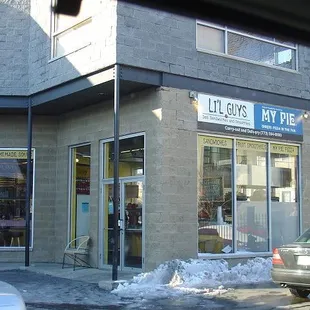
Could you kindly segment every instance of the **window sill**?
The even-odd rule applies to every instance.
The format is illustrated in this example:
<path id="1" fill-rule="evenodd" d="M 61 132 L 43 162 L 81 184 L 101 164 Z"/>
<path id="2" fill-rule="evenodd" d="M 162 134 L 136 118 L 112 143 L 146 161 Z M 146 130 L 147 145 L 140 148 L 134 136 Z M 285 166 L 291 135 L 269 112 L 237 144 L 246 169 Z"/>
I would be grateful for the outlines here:
<path id="1" fill-rule="evenodd" d="M 78 48 L 71 51 L 60 56 L 54 57 L 49 60 L 48 63 L 51 63 L 58 60 L 68 56 L 77 52 L 88 47 L 89 46 L 93 44 L 90 42 Z"/>
<path id="2" fill-rule="evenodd" d="M 280 67 L 266 64 L 254 61 L 253 61 L 239 57 L 225 54 L 223 53 L 213 51 L 209 51 L 196 47 L 197 51 L 201 53 L 213 55 L 226 58 L 228 59 L 235 60 L 239 61 L 256 65 L 266 67 L 271 69 L 280 70 L 286 72 L 302 75 L 300 74 L 302 73 L 296 70 Z"/>
<path id="3" fill-rule="evenodd" d="M 0 252 L 25 252 L 25 247 L 0 247 Z M 33 247 L 30 247 L 29 251 L 33 251 Z"/>
<path id="4" fill-rule="evenodd" d="M 198 258 L 203 259 L 218 259 L 237 258 L 246 258 L 265 257 L 272 257 L 272 252 L 242 252 L 244 253 L 239 253 L 221 254 L 216 254 L 202 253 L 198 253 Z"/>

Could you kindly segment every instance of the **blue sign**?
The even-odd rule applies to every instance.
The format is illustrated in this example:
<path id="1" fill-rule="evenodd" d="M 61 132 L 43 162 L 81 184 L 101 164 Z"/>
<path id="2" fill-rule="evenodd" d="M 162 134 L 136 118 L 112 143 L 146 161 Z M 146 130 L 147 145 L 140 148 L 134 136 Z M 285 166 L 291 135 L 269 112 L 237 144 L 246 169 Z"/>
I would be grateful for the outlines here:
<path id="1" fill-rule="evenodd" d="M 297 135 L 303 135 L 303 122 L 302 111 L 293 109 L 264 105 L 260 104 L 254 104 L 254 126 L 256 130 L 263 130 L 280 133 L 286 134 Z"/>
<path id="2" fill-rule="evenodd" d="M 81 207 L 82 205 L 82 213 L 88 213 L 89 211 L 89 203 L 87 202 L 82 202 Z"/>

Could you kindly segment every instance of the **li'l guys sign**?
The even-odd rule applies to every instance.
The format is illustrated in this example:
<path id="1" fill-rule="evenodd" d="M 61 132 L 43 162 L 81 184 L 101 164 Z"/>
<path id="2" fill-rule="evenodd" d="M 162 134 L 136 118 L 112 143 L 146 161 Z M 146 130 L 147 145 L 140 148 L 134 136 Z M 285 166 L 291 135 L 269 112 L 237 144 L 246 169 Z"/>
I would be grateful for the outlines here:
<path id="1" fill-rule="evenodd" d="M 302 111 L 283 107 L 250 102 L 206 94 L 198 94 L 198 129 L 242 135 L 296 141 L 303 141 L 303 122 Z"/>

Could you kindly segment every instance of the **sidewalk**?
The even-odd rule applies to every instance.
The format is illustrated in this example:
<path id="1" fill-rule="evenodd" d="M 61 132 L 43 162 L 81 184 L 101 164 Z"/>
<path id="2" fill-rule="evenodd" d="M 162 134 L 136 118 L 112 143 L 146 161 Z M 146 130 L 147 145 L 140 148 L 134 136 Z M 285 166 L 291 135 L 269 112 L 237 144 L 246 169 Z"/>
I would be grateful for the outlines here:
<path id="1" fill-rule="evenodd" d="M 0 263 L 0 271 L 11 270 L 26 270 L 40 274 L 48 275 L 65 279 L 75 280 L 89 283 L 93 283 L 98 284 L 100 288 L 111 290 L 113 282 L 112 279 L 112 269 L 108 268 L 104 269 L 86 268 L 77 267 L 75 271 L 74 271 L 72 266 L 66 266 L 62 270 L 62 264 L 52 263 L 32 263 L 29 267 L 25 267 L 22 263 Z M 131 270 L 126 271 L 118 271 L 118 282 L 126 281 L 131 279 L 135 276 L 142 272 L 141 271 Z"/>

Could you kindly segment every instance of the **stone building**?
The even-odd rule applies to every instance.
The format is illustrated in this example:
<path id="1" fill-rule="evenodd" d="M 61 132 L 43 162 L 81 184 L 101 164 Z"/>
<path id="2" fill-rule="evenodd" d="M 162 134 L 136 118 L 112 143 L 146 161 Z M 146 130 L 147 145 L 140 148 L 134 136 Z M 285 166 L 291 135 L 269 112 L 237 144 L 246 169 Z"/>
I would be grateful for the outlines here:
<path id="1" fill-rule="evenodd" d="M 309 97 L 310 49 L 304 46 L 201 21 L 111 0 L 84 0 L 78 17 L 53 15 L 49 1 L 35 0 L 8 0 L 0 4 L 0 64 L 1 68 L 0 101 L 0 214 L 1 218 L 0 261 L 23 262 L 25 254 L 25 193 L 27 134 L 27 107 L 31 104 L 33 116 L 33 188 L 31 212 L 31 262 L 61 262 L 64 248 L 69 240 L 85 234 L 91 237 L 90 264 L 101 269 L 111 264 L 113 202 L 113 100 L 115 65 L 119 67 L 120 97 L 120 219 L 119 260 L 120 268 L 136 268 L 150 270 L 166 260 L 196 258 L 242 258 L 271 255 L 273 247 L 294 240 L 310 223 L 308 174 L 310 170 L 308 133 L 310 126 L 306 118 Z"/>

